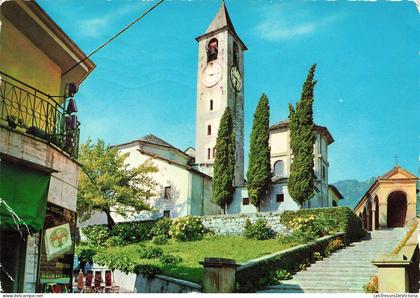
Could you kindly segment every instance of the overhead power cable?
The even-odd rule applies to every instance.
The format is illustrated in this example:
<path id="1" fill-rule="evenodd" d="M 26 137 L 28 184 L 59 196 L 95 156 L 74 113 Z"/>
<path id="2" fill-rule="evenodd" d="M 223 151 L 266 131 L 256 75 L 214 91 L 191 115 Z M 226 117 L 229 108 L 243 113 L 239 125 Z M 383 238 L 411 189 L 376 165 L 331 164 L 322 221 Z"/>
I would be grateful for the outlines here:
<path id="1" fill-rule="evenodd" d="M 153 10 L 165 0 L 160 0 L 146 11 L 140 16 L 134 20 L 113 36 L 100 46 L 70 68 L 63 73 L 62 76 L 63 76 L 72 70 L 78 65 L 88 59 L 93 55 L 103 48 L 128 29 L 143 18 L 144 17 Z"/>

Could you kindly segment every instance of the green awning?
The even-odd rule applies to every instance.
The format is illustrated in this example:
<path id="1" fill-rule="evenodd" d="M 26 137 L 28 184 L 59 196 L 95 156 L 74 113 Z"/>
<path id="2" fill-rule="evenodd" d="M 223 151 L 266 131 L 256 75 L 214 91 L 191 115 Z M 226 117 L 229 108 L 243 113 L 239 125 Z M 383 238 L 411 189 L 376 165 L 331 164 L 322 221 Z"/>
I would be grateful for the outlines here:
<path id="1" fill-rule="evenodd" d="M 15 213 L 21 220 L 19 223 L 21 229 L 25 224 L 34 232 L 41 230 L 44 224 L 50 178 L 49 174 L 24 166 L 18 165 L 1 160 L 0 163 L 0 199 L 2 200 L 0 206 L 0 228 L 5 229 L 17 229 L 15 220 L 17 218 L 11 214 Z M 14 211 L 12 213 L 10 209 Z"/>

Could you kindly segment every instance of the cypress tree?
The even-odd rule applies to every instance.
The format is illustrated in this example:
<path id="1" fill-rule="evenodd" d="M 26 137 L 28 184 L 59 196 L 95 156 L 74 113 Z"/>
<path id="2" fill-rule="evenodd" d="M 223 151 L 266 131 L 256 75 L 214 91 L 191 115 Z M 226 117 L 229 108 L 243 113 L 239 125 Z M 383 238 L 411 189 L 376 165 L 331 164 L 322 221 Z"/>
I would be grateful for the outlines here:
<path id="1" fill-rule="evenodd" d="M 288 189 L 289 193 L 296 203 L 302 208 L 305 201 L 309 200 L 313 196 L 315 175 L 313 170 L 314 164 L 314 155 L 313 151 L 315 140 L 313 132 L 314 127 L 313 118 L 313 103 L 314 87 L 317 82 L 313 80 L 316 67 L 316 63 L 310 69 L 302 89 L 301 99 L 296 104 L 296 109 L 289 103 L 289 111 L 290 145 L 293 155 L 293 161 L 291 165 L 291 172 L 288 181 Z"/>
<path id="2" fill-rule="evenodd" d="M 233 200 L 234 188 L 235 156 L 235 140 L 232 116 L 228 107 L 227 107 L 221 119 L 216 142 L 216 153 L 214 165 L 213 180 L 213 195 L 212 199 L 214 203 L 220 206 L 226 214 L 226 206 Z"/>
<path id="3" fill-rule="evenodd" d="M 271 179 L 270 151 L 269 140 L 269 104 L 268 97 L 263 93 L 261 96 L 254 115 L 253 125 L 251 133 L 250 144 L 249 162 L 247 175 L 248 181 L 248 194 L 251 202 L 257 209 L 259 213 L 263 204 L 263 201 L 270 187 Z"/>

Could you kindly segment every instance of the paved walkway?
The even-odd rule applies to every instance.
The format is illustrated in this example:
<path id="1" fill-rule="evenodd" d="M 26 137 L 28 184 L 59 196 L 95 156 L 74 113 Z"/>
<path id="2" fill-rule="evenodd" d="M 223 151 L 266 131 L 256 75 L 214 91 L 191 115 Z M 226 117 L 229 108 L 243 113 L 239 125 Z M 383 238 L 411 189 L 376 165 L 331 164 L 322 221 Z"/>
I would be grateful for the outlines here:
<path id="1" fill-rule="evenodd" d="M 390 252 L 404 236 L 407 230 L 406 228 L 395 228 L 393 229 L 384 229 L 371 232 L 371 238 L 358 242 L 354 243 L 343 249 L 332 254 L 330 257 L 311 265 L 306 271 L 299 272 L 290 280 L 284 281 L 277 285 L 271 286 L 260 292 L 271 293 L 305 293 L 316 292 L 321 293 L 336 292 L 363 292 L 363 286 L 369 281 L 370 276 L 378 274 L 376 267 L 370 263 L 374 259 L 379 255 Z"/>

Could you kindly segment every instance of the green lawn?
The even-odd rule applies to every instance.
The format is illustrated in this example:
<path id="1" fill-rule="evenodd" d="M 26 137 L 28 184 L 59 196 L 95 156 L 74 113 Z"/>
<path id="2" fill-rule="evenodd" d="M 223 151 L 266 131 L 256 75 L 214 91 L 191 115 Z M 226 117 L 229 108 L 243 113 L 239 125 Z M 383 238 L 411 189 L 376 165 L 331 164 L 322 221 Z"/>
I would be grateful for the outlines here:
<path id="1" fill-rule="evenodd" d="M 150 260 L 140 259 L 137 252 L 142 246 L 156 246 L 161 248 L 164 252 L 182 257 L 183 262 L 175 266 L 165 267 L 161 267 L 162 274 L 173 277 L 200 283 L 203 275 L 203 267 L 198 263 L 206 257 L 215 257 L 235 259 L 238 264 L 265 255 L 269 254 L 294 246 L 294 244 L 281 244 L 277 239 L 265 240 L 257 240 L 247 239 L 241 236 L 219 236 L 211 239 L 198 241 L 186 242 L 179 242 L 171 241 L 167 244 L 163 245 L 156 245 L 148 241 L 129 245 L 122 247 L 111 247 L 106 250 L 111 254 L 125 255 L 141 263 L 150 263 L 159 264 L 158 260 Z"/>

